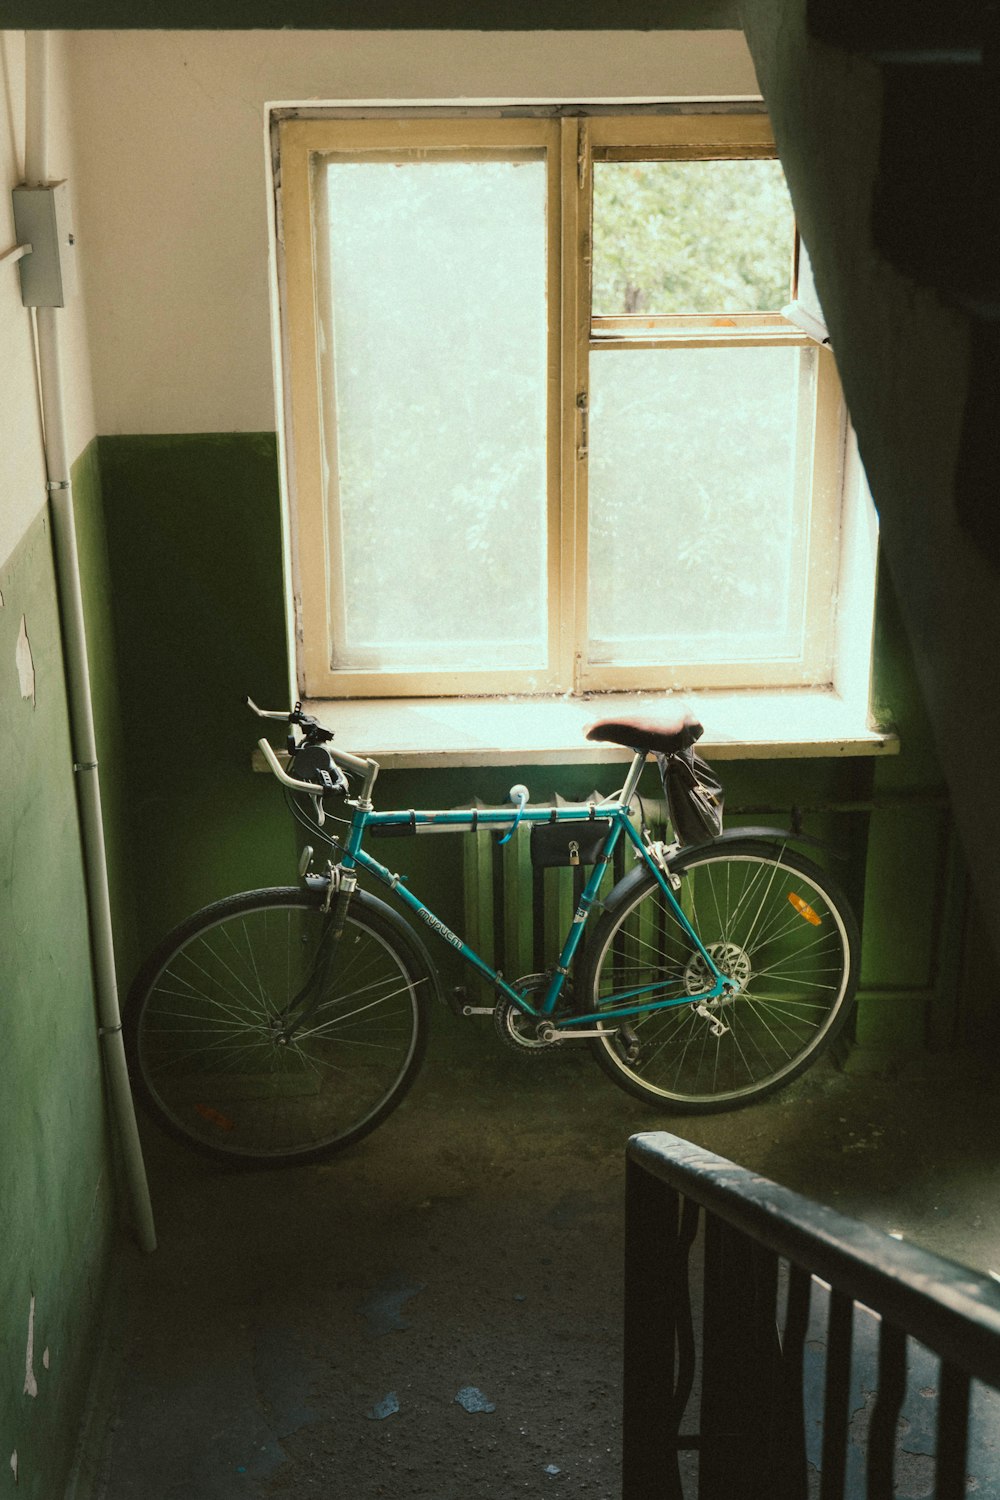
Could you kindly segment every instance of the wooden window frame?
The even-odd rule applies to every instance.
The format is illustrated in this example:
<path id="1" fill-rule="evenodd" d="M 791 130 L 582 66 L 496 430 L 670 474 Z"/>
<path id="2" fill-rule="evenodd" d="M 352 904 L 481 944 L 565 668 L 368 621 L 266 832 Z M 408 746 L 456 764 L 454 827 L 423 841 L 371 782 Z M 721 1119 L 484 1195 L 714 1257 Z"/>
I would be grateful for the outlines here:
<path id="1" fill-rule="evenodd" d="M 769 121 L 763 113 L 709 112 L 500 116 L 494 112 L 399 119 L 382 110 L 377 118 L 286 118 L 279 123 L 279 276 L 286 405 L 285 431 L 299 691 L 308 698 L 374 698 L 514 694 L 536 695 L 826 685 L 832 682 L 846 417 L 832 354 L 818 347 L 814 410 L 811 414 L 808 641 L 806 662 L 624 666 L 587 662 L 588 499 L 587 420 L 590 354 L 600 351 L 679 347 L 810 346 L 808 337 L 780 315 L 741 314 L 719 317 L 591 317 L 590 292 L 592 182 L 594 160 L 701 160 L 775 157 Z M 548 266 L 547 560 L 548 664 L 536 670 L 398 671 L 335 670 L 331 667 L 333 615 L 338 601 L 336 496 L 326 491 L 323 474 L 336 474 L 335 439 L 322 413 L 323 362 L 317 301 L 314 164 L 319 158 L 378 159 L 420 151 L 473 158 L 543 150 L 547 159 Z"/>

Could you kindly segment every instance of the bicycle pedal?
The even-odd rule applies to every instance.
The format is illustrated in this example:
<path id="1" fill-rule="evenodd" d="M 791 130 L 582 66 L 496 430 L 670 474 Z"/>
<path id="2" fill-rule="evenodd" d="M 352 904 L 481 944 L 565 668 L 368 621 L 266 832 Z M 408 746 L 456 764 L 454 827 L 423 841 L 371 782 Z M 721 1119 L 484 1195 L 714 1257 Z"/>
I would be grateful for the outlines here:
<path id="1" fill-rule="evenodd" d="M 638 1060 L 641 1048 L 639 1040 L 633 1029 L 626 1024 L 622 1024 L 616 1031 L 613 1045 L 623 1061 L 629 1064 L 633 1064 Z"/>
<path id="2" fill-rule="evenodd" d="M 464 986 L 458 985 L 446 993 L 446 1000 L 449 1007 L 456 1016 L 462 1018 L 474 1015 L 493 1015 L 495 1006 L 476 1006 L 470 1003 L 468 990 Z"/>
<path id="3" fill-rule="evenodd" d="M 445 992 L 445 998 L 449 1008 L 455 1015 L 461 1017 L 464 1013 L 464 1009 L 469 1003 L 468 990 L 463 986 L 459 985 Z"/>

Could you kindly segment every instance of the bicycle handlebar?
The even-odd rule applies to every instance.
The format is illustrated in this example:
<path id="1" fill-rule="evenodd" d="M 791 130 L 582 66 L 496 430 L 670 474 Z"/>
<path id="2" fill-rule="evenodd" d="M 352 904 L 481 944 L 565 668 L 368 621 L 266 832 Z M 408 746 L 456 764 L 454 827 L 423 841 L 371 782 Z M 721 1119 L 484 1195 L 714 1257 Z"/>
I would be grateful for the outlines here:
<path id="1" fill-rule="evenodd" d="M 361 800 L 368 800 L 379 769 L 378 762 L 333 747 L 329 742 L 332 738 L 332 732 L 321 728 L 316 720 L 303 713 L 299 704 L 291 711 L 268 711 L 260 708 L 247 696 L 247 704 L 258 717 L 276 720 L 306 728 L 304 743 L 310 742 L 310 731 L 315 731 L 315 738 L 322 741 L 332 760 L 343 769 L 361 778 L 363 783 Z M 291 790 L 308 793 L 314 796 L 323 790 L 312 783 L 303 782 L 289 775 L 280 764 L 269 742 L 261 738 L 258 744 L 269 768 L 281 783 Z"/>
<path id="2" fill-rule="evenodd" d="M 301 781 L 289 775 L 280 764 L 270 743 L 262 737 L 258 742 L 258 746 L 267 762 L 270 769 L 278 780 L 289 789 L 299 792 L 305 792 L 315 796 L 322 793 L 322 788 L 317 785 Z"/>

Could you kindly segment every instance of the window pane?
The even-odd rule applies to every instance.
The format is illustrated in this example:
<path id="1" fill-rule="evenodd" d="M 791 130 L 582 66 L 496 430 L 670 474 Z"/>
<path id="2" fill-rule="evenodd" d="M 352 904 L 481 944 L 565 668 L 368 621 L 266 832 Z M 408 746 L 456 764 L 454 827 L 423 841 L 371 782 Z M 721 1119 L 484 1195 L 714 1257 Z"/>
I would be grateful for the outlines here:
<path id="1" fill-rule="evenodd" d="M 789 301 L 794 225 L 792 208 L 780 162 L 767 160 L 714 161 L 596 162 L 594 170 L 593 312 L 606 315 L 639 314 L 655 315 L 777 311 Z"/>
<path id="2" fill-rule="evenodd" d="M 675 665 L 797 659 L 803 651 L 804 578 L 808 535 L 808 476 L 816 353 L 793 348 L 674 349 L 599 351 L 592 356 L 589 507 L 589 660 L 594 663 Z"/>
<path id="3" fill-rule="evenodd" d="M 545 162 L 541 160 L 329 162 L 325 167 L 329 226 L 329 282 L 323 322 L 330 343 L 323 377 L 329 463 L 336 477 L 343 579 L 336 578 L 336 540 L 331 584 L 334 668 L 427 669 L 542 666 L 546 656 L 546 321 Z"/>

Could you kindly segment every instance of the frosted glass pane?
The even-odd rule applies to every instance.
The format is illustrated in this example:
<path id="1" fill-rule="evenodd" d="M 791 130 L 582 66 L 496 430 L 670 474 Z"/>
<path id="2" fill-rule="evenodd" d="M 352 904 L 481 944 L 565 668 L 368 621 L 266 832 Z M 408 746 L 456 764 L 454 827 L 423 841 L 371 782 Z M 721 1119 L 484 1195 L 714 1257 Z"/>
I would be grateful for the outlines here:
<path id="1" fill-rule="evenodd" d="M 324 322 L 332 347 L 325 401 L 331 467 L 335 469 L 343 563 L 342 583 L 332 571 L 333 665 L 337 667 L 451 669 L 543 666 L 546 658 L 546 272 L 545 163 L 540 161 L 333 162 L 326 167 L 329 231 L 329 282 Z"/>
<path id="2" fill-rule="evenodd" d="M 597 162 L 594 171 L 593 309 L 596 314 L 678 314 L 777 311 L 789 301 L 794 229 L 793 211 L 780 162 L 767 160 L 733 161 Z"/>
<path id="3" fill-rule="evenodd" d="M 592 356 L 591 459 L 589 493 L 589 660 L 599 662 L 671 665 L 796 659 L 802 652 L 804 579 L 808 524 L 806 483 L 810 434 L 802 431 L 800 412 L 808 412 L 816 358 L 811 351 L 776 348 L 599 351 Z"/>

